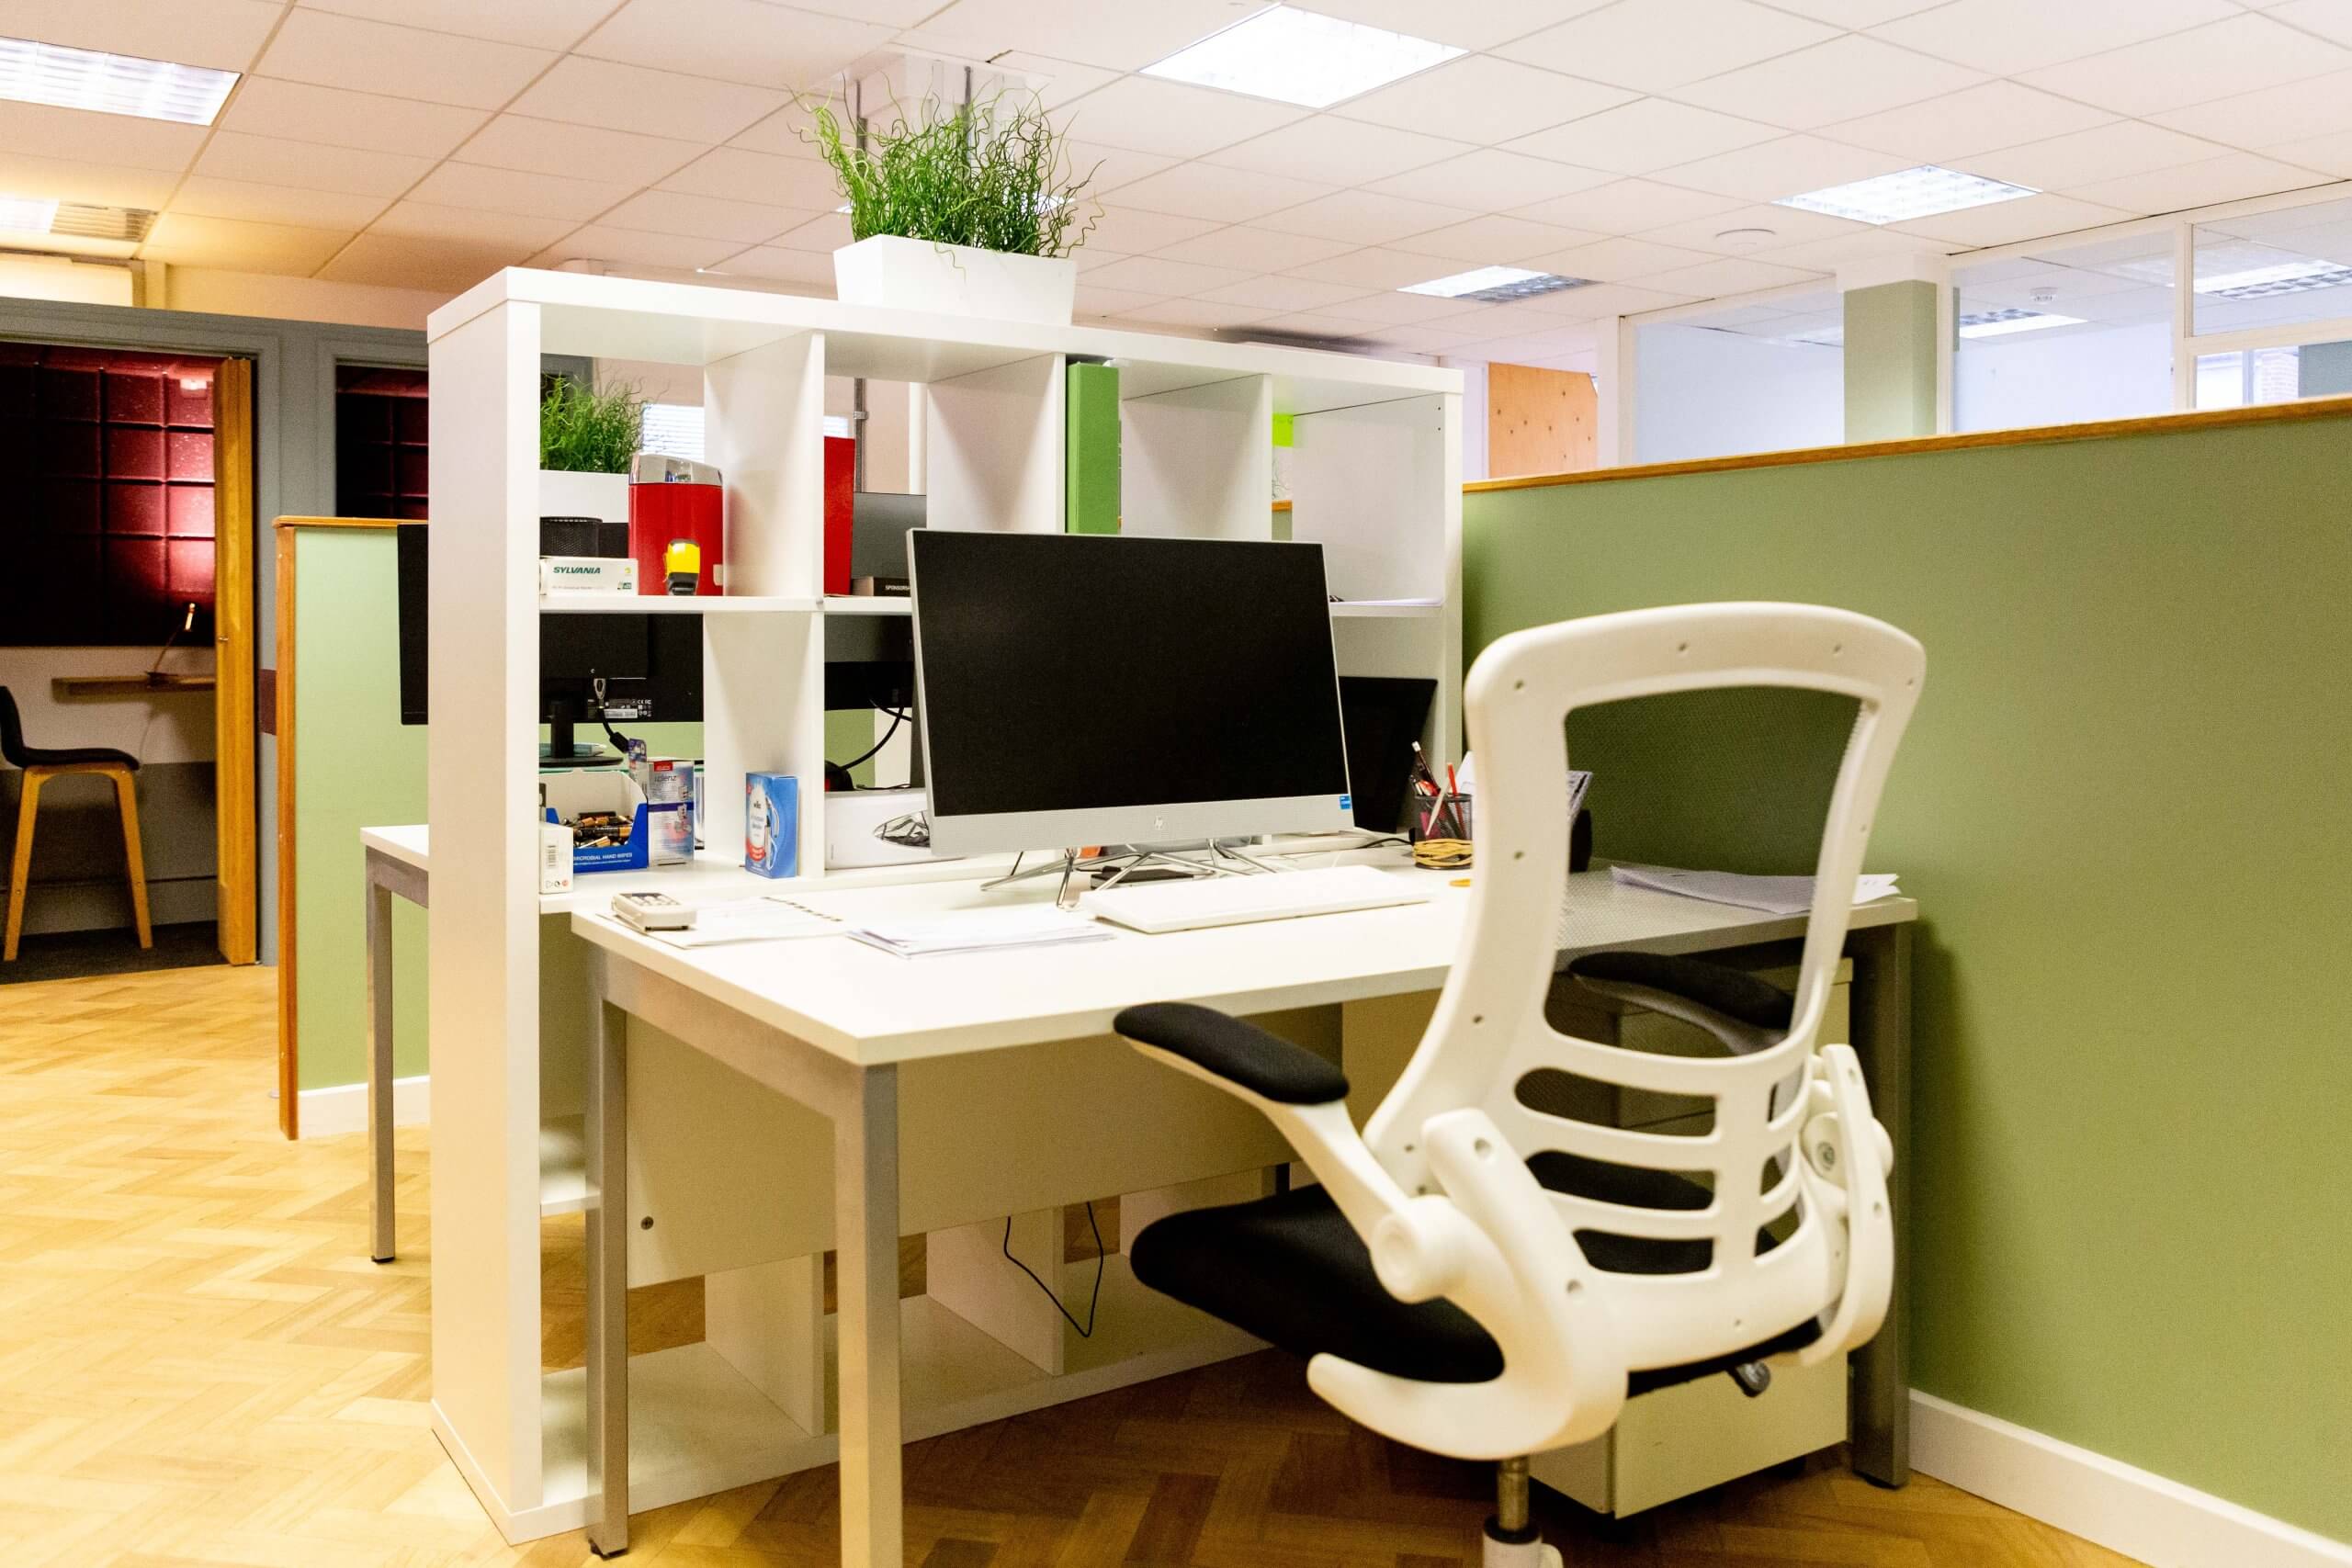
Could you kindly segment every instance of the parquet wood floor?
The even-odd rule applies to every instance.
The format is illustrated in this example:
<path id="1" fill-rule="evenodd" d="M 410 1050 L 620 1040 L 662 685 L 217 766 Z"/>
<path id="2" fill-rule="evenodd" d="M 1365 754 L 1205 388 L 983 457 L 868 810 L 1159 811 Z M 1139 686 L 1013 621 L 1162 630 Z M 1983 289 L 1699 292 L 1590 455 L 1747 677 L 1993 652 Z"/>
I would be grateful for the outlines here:
<path id="1" fill-rule="evenodd" d="M 285 1144 L 274 1131 L 271 972 L 216 968 L 10 987 L 0 1003 L 0 1562 L 10 1568 L 458 1568 L 463 1565 L 571 1568 L 593 1561 L 577 1533 L 511 1550 L 500 1541 L 427 1429 L 426 1166 L 422 1130 L 401 1134 L 401 1260 L 380 1269 L 364 1258 L 365 1147 L 357 1136 Z M 1295 1365 L 1271 1353 L 931 1441 L 908 1457 L 909 1562 L 928 1568 L 1458 1568 L 1475 1562 L 1487 1474 L 1367 1437 L 1313 1399 Z M 1577 1568 L 2129 1568 L 2124 1560 L 1929 1480 L 1883 1493 L 1823 1456 L 1798 1476 L 1754 1479 L 1656 1512 L 1612 1544 L 1558 1507 L 1544 1522 Z M 629 1561 L 645 1568 L 786 1568 L 836 1560 L 831 1469 L 640 1515 Z M 645 1342 L 699 1334 L 698 1292 L 643 1292 L 635 1306 Z M 549 1360 L 576 1354 L 578 1294 L 550 1288 Z M 549 1286 L 576 1280 L 577 1229 L 550 1228 Z"/>

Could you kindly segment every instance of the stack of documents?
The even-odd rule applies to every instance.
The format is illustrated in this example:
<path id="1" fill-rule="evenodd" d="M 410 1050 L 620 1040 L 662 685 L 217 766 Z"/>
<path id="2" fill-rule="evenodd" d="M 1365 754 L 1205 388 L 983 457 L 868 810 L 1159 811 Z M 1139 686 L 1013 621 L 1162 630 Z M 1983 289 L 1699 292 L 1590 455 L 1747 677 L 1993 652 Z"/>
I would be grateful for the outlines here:
<path id="1" fill-rule="evenodd" d="M 1762 876 L 1619 863 L 1611 866 L 1612 880 L 1618 884 L 1782 915 L 1805 914 L 1813 908 L 1815 879 L 1808 876 Z M 1895 874 L 1868 874 L 1859 876 L 1852 901 L 1860 905 L 1897 893 Z"/>
<path id="2" fill-rule="evenodd" d="M 847 928 L 840 918 L 772 895 L 738 900 L 696 906 L 694 926 L 682 930 L 651 931 L 644 934 L 677 948 L 691 949 L 724 944 L 847 934 Z"/>
<path id="3" fill-rule="evenodd" d="M 982 908 L 874 919 L 850 931 L 856 940 L 902 957 L 1012 949 L 1109 940 L 1114 933 L 1088 916 L 1046 905 L 1023 905 L 998 908 Z"/>

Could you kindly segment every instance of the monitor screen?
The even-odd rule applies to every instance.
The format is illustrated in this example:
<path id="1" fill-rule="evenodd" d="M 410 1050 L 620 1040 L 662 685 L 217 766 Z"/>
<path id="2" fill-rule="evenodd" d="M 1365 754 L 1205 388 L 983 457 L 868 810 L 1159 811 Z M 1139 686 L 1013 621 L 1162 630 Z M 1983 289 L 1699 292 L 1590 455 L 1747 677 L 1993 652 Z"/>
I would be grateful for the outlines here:
<path id="1" fill-rule="evenodd" d="M 956 852 L 1345 829 L 1350 823 L 1347 766 L 1321 546 L 1309 544 L 923 530 L 910 534 L 919 695 L 934 846 Z"/>

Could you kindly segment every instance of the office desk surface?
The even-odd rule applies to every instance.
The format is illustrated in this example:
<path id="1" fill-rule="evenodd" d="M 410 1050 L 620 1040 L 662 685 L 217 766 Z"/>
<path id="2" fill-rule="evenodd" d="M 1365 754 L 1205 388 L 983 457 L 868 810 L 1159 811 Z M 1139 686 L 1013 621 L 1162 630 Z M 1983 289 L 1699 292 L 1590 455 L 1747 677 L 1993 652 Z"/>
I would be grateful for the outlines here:
<path id="1" fill-rule="evenodd" d="M 1188 999 L 1242 1014 L 1439 988 L 1457 948 L 1470 890 L 1451 886 L 1462 873 L 1411 869 L 1401 850 L 1348 855 L 1418 883 L 1433 896 L 1423 904 L 1157 935 L 1116 930 L 1107 942 L 901 959 L 842 935 L 684 950 L 639 934 L 602 913 L 574 912 L 571 926 L 581 938 L 756 1021 L 862 1067 L 1103 1033 L 1122 1008 L 1148 1000 Z M 1689 952 L 1800 937 L 1804 920 L 1616 886 L 1603 870 L 1571 877 L 1561 929 L 1562 960 L 1607 947 Z M 1054 879 L 984 895 L 972 881 L 806 892 L 807 902 L 851 923 L 879 917 L 1047 901 Z M 1855 908 L 1856 930 L 1914 919 L 1917 904 L 1896 897 Z"/>

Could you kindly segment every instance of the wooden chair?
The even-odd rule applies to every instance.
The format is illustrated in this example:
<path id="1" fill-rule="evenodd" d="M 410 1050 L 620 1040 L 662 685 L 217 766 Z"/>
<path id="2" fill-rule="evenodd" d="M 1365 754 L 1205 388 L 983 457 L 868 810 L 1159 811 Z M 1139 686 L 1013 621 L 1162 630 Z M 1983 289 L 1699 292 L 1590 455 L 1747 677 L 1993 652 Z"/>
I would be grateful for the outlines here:
<path id="1" fill-rule="evenodd" d="M 0 952 L 0 963 L 17 959 L 28 892 L 39 794 L 43 784 L 53 777 L 80 773 L 103 775 L 112 782 L 119 804 L 137 936 L 141 949 L 152 947 L 152 933 L 133 775 L 141 764 L 130 754 L 109 748 L 40 749 L 27 745 L 17 706 L 7 687 L 0 686 L 0 758 L 22 771 L 23 779 L 10 880 L 4 952 Z"/>

